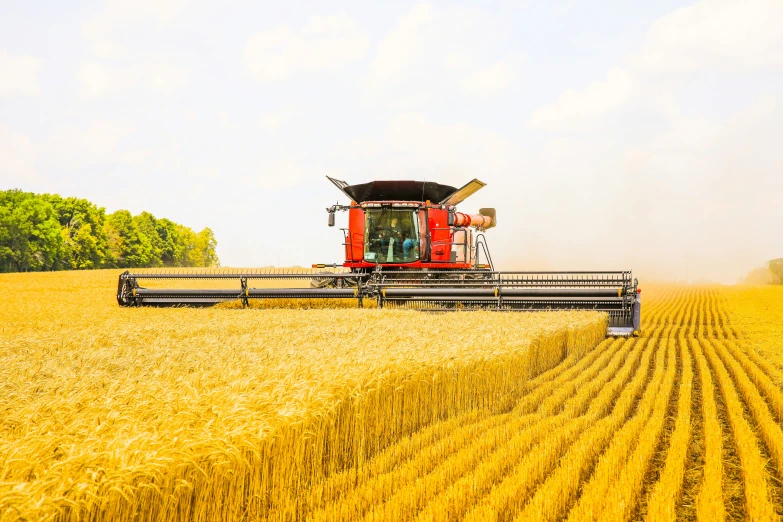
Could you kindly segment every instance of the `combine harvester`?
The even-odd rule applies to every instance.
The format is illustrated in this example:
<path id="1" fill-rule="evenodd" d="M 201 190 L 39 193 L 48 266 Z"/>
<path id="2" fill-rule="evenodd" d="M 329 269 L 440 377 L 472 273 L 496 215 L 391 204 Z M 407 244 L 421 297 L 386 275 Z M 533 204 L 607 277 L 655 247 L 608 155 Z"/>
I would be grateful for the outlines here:
<path id="1" fill-rule="evenodd" d="M 263 271 L 125 272 L 119 276 L 117 298 L 120 306 L 207 306 L 238 299 L 246 306 L 250 299 L 303 298 L 312 299 L 331 298 L 356 299 L 360 308 L 365 299 L 374 299 L 379 307 L 409 307 L 433 311 L 485 309 L 505 311 L 592 310 L 609 313 L 608 335 L 626 336 L 639 333 L 641 295 L 631 271 L 591 272 L 509 272 L 495 271 L 483 232 L 496 225 L 495 209 L 483 208 L 476 214 L 457 213 L 456 206 L 486 185 L 475 179 L 459 189 L 432 182 L 404 181 L 377 181 L 354 185 L 328 178 L 350 201 L 349 205 L 334 205 L 328 209 L 328 226 L 335 226 L 335 212 L 347 210 L 349 224 L 344 233 L 345 261 L 341 264 L 317 264 L 314 269 L 333 268 L 333 272 L 299 272 L 271 273 Z M 233 280 L 239 284 L 233 289 L 179 289 L 144 288 L 139 281 L 172 280 Z M 309 280 L 309 288 L 252 288 L 250 281 L 276 280 Z"/>

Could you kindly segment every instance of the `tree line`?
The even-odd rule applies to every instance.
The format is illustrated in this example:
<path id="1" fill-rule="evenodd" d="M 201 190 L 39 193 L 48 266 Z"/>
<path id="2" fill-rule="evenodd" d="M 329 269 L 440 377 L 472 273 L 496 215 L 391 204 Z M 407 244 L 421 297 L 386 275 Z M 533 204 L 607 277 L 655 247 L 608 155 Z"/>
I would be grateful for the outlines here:
<path id="1" fill-rule="evenodd" d="M 164 218 L 157 218 L 147 211 L 134 216 L 128 210 L 119 210 L 107 215 L 104 209 L 85 199 L 46 194 L 35 194 L 14 189 L 0 192 L 0 272 L 18 272 L 75 269 L 159 267 L 203 267 L 220 266 L 216 251 L 217 242 L 211 229 L 205 228 L 199 232 Z"/>

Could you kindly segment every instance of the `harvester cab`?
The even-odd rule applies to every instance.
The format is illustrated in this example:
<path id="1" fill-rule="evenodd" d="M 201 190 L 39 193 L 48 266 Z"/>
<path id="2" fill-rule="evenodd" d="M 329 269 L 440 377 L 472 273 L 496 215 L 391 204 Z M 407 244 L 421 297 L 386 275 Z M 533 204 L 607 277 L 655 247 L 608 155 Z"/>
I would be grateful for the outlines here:
<path id="1" fill-rule="evenodd" d="M 349 204 L 337 204 L 327 208 L 329 226 L 335 226 L 335 212 L 348 212 L 348 228 L 342 229 L 346 256 L 342 263 L 313 265 L 313 271 L 222 270 L 170 271 L 127 271 L 119 276 L 117 298 L 121 306 L 208 306 L 235 299 L 247 306 L 250 300 L 303 298 L 310 299 L 355 299 L 360 308 L 367 299 L 376 301 L 378 307 L 400 307 L 436 311 L 461 310 L 534 311 L 557 310 L 592 310 L 608 314 L 608 335 L 628 336 L 639 332 L 641 316 L 641 292 L 630 271 L 532 272 L 503 272 L 495 270 L 484 235 L 485 231 L 497 225 L 495 208 L 481 208 L 477 214 L 458 213 L 456 206 L 486 185 L 477 178 L 459 188 L 432 182 L 418 181 L 374 181 L 354 185 L 332 178 L 328 178 L 349 200 Z M 163 280 L 234 280 L 234 288 L 152 288 L 147 283 Z M 252 286 L 251 281 L 294 280 L 301 286 L 286 287 Z"/>
<path id="2" fill-rule="evenodd" d="M 365 272 L 378 267 L 405 269 L 463 270 L 490 267 L 492 261 L 485 255 L 486 267 L 479 262 L 480 252 L 489 253 L 474 231 L 482 232 L 497 224 L 495 209 L 483 209 L 477 214 L 464 214 L 456 211 L 456 205 L 483 187 L 484 183 L 475 179 L 459 189 L 451 186 L 430 182 L 404 181 L 377 181 L 356 185 L 349 185 L 344 181 L 327 178 L 351 200 L 350 205 L 335 205 L 327 209 L 330 217 L 329 224 L 333 227 L 335 211 L 348 211 L 348 228 L 344 229 L 346 253 L 344 267 Z"/>

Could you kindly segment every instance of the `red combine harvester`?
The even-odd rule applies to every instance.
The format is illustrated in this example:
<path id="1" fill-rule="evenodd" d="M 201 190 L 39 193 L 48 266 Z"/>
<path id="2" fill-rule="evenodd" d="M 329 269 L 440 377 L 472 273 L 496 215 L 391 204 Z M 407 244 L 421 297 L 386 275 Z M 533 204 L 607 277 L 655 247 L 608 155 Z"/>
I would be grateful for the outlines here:
<path id="1" fill-rule="evenodd" d="M 639 332 L 641 300 L 637 282 L 630 271 L 584 272 L 495 272 L 483 232 L 497 224 L 495 209 L 482 207 L 477 214 L 458 213 L 455 206 L 486 185 L 475 179 L 461 188 L 430 182 L 406 181 L 377 181 L 354 185 L 328 178 L 351 202 L 347 205 L 334 205 L 327 209 L 329 226 L 335 226 L 335 212 L 347 210 L 349 226 L 344 230 L 345 261 L 341 264 L 313 264 L 316 269 L 336 269 L 330 272 L 213 271 L 183 272 L 153 271 L 125 272 L 119 277 L 117 299 L 121 306 L 207 306 L 238 299 L 246 306 L 250 299 L 290 298 L 335 298 L 356 299 L 359 308 L 367 298 L 376 300 L 379 307 L 406 307 L 434 311 L 486 309 L 503 311 L 594 310 L 609 313 L 609 335 L 631 335 Z M 139 280 L 238 280 L 238 289 L 166 289 L 141 287 Z M 251 288 L 249 281 L 276 280 L 309 280 L 309 288 Z"/>

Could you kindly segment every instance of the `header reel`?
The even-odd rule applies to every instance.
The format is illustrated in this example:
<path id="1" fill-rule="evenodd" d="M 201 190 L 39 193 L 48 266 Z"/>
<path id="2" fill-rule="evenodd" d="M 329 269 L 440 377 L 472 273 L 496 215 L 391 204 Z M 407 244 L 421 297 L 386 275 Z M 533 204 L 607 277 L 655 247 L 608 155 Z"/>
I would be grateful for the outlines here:
<path id="1" fill-rule="evenodd" d="M 630 272 L 500 272 L 484 270 L 452 271 L 423 271 L 385 270 L 379 266 L 375 271 L 363 273 L 347 272 L 328 273 L 239 271 L 166 272 L 159 271 L 125 272 L 119 276 L 117 299 L 120 306 L 203 307 L 237 300 L 247 307 L 250 300 L 279 299 L 356 299 L 358 307 L 362 307 L 367 299 L 375 301 L 379 308 L 407 308 L 428 311 L 462 311 L 479 310 L 502 311 L 591 310 L 608 313 L 609 318 L 609 335 L 630 335 L 639 332 L 641 298 L 637 283 Z M 191 287 L 193 281 L 232 280 L 239 283 L 235 289 L 189 288 L 150 288 L 141 286 L 139 281 L 186 280 Z M 307 281 L 310 287 L 251 287 L 250 281 Z"/>

